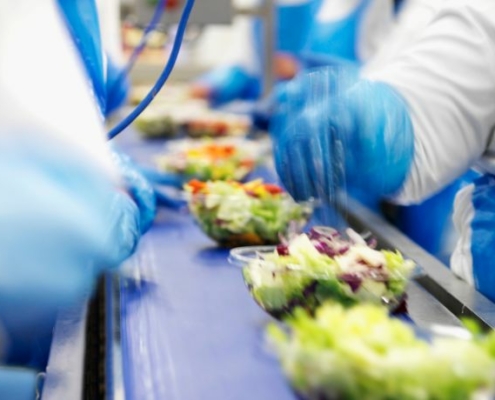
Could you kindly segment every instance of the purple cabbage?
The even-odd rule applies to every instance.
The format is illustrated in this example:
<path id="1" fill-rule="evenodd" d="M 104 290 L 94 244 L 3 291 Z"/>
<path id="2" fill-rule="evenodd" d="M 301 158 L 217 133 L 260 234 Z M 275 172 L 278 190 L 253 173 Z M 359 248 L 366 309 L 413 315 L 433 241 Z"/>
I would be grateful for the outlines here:
<path id="1" fill-rule="evenodd" d="M 308 235 L 310 239 L 313 239 L 318 240 L 322 238 L 333 239 L 339 238 L 340 236 L 339 232 L 333 228 L 317 226 L 318 227 L 314 227 L 310 230 Z"/>
<path id="2" fill-rule="evenodd" d="M 276 250 L 279 256 L 288 256 L 290 255 L 288 246 L 283 244 L 276 246 Z"/>
<path id="3" fill-rule="evenodd" d="M 354 293 L 358 291 L 362 284 L 363 278 L 359 275 L 351 273 L 344 273 L 339 276 L 338 279 L 345 283 L 349 285 L 349 286 L 353 292 Z"/>
<path id="4" fill-rule="evenodd" d="M 345 254 L 349 250 L 350 246 L 346 243 L 341 241 L 333 241 L 323 238 L 318 239 L 314 239 L 311 241 L 315 248 L 320 254 L 324 254 L 330 257 L 334 257 L 336 256 Z"/>

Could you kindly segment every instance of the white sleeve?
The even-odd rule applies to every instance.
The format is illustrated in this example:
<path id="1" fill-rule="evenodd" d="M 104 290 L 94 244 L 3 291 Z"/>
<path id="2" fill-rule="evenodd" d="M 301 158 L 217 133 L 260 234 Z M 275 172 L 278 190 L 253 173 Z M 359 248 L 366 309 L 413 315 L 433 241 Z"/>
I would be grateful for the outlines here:
<path id="1" fill-rule="evenodd" d="M 91 86 L 88 81 L 57 7 L 55 0 L 0 0 L 0 135 L 4 138 L 17 132 L 25 132 L 43 136 L 44 141 L 64 146 L 69 152 L 77 152 L 112 178 L 117 179 L 117 174 L 110 157 L 101 116 L 91 93 Z"/>
<path id="2" fill-rule="evenodd" d="M 417 202 L 433 194 L 471 167 L 486 151 L 495 123 L 495 3 L 491 0 L 452 0 L 446 2 L 431 23 L 415 43 L 385 67 L 366 73 L 366 77 L 388 83 L 402 95 L 408 104 L 415 135 L 415 153 L 412 167 L 397 201 L 405 204 Z"/>
<path id="3" fill-rule="evenodd" d="M 405 4 L 401 8 L 399 14 L 388 32 L 386 37 L 379 45 L 378 51 L 371 57 L 363 68 L 368 72 L 381 68 L 414 42 L 421 34 L 425 28 L 432 20 L 439 9 L 446 0 L 405 0 Z"/>
<path id="4" fill-rule="evenodd" d="M 123 64 L 124 60 L 121 32 L 120 13 L 120 0 L 97 0 L 97 4 L 99 17 L 101 35 L 104 48 L 113 61 L 119 64 Z"/>

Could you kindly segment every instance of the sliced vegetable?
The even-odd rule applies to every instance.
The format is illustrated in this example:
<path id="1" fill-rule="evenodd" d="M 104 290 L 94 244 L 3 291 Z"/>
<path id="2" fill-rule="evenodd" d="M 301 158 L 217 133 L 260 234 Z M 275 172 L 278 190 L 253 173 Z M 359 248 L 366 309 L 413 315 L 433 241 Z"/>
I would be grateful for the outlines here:
<path id="1" fill-rule="evenodd" d="M 361 305 L 348 309 L 336 304 L 324 304 L 313 317 L 302 310 L 296 311 L 293 318 L 288 320 L 288 331 L 274 324 L 268 327 L 268 337 L 280 360 L 284 371 L 294 388 L 302 398 L 310 400 L 351 399 L 387 400 L 391 399 L 410 400 L 450 400 L 491 399 L 494 391 L 495 365 L 494 354 L 489 350 L 495 338 L 494 332 L 479 340 L 466 340 L 450 337 L 434 337 L 430 343 L 417 338 L 411 326 L 388 315 L 386 308 L 370 305 Z"/>
<path id="2" fill-rule="evenodd" d="M 242 142 L 219 142 L 203 141 L 199 142 L 189 141 L 184 141 L 186 145 L 172 150 L 169 154 L 159 157 L 157 161 L 159 168 L 167 172 L 175 173 L 183 175 L 187 180 L 196 178 L 203 181 L 214 180 L 242 180 L 251 172 L 256 165 L 259 156 L 256 152 L 256 148 L 254 143 L 246 141 Z"/>
<path id="3" fill-rule="evenodd" d="M 189 193 L 189 208 L 200 226 L 207 235 L 223 246 L 230 247 L 250 245 L 273 244 L 279 243 L 280 237 L 287 234 L 290 230 L 299 233 L 306 224 L 312 212 L 312 207 L 310 203 L 298 204 L 278 187 L 259 180 L 246 183 L 216 181 L 204 182 L 192 180 L 185 187 L 186 192 Z"/>
<path id="4" fill-rule="evenodd" d="M 289 243 L 280 245 L 272 250 L 259 253 L 244 266 L 244 277 L 251 283 L 247 285 L 259 305 L 272 315 L 279 318 L 291 313 L 295 306 L 301 306 L 311 312 L 324 301 L 333 299 L 347 306 L 362 302 L 367 302 L 386 305 L 392 310 L 399 306 L 404 298 L 408 280 L 415 267 L 412 261 L 404 259 L 399 252 L 381 251 L 370 248 L 354 231 L 347 239 L 332 228 L 314 227 L 306 234 L 302 234 L 292 239 Z M 275 291 L 281 292 L 276 297 L 285 301 L 278 301 L 276 308 L 271 300 Z M 265 293 L 270 293 L 270 299 L 266 298 Z"/>

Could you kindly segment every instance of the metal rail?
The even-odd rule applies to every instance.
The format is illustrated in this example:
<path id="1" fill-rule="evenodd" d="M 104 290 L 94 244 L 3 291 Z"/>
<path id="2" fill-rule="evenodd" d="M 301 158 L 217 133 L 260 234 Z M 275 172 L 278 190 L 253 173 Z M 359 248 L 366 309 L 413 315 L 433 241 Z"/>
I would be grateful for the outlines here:
<path id="1" fill-rule="evenodd" d="M 384 248 L 396 249 L 413 260 L 424 269 L 426 275 L 416 280 L 416 284 L 411 289 L 417 292 L 420 288 L 424 290 L 423 295 L 415 297 L 415 301 L 411 303 L 411 315 L 415 322 L 427 321 L 440 323 L 449 319 L 454 323 L 449 313 L 457 318 L 472 318 L 477 320 L 485 329 L 495 329 L 495 304 L 478 292 L 472 287 L 455 276 L 450 269 L 383 219 L 354 200 L 349 198 L 339 204 L 341 211 L 352 227 L 359 231 L 369 230 L 376 238 L 380 246 Z M 414 311 L 416 311 L 419 321 L 415 319 Z M 443 321 L 434 321 L 440 317 Z"/>

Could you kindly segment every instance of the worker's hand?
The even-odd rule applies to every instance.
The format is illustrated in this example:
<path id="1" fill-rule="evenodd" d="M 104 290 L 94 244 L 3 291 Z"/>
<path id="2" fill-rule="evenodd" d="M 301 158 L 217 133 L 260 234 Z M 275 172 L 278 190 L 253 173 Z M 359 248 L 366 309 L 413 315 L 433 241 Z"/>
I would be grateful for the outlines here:
<path id="1" fill-rule="evenodd" d="M 260 83 L 258 78 L 251 75 L 243 68 L 238 66 L 225 66 L 217 68 L 206 74 L 200 77 L 197 81 L 193 83 L 191 90 L 191 95 L 196 98 L 200 98 L 208 100 L 214 105 L 220 105 L 238 99 L 254 99 L 259 95 L 260 89 Z"/>
<path id="2" fill-rule="evenodd" d="M 302 99 L 291 99 L 290 95 L 286 98 L 273 121 L 271 131 L 274 142 L 274 148 L 277 171 L 289 191 L 298 199 L 305 199 L 314 196 L 331 196 L 336 185 L 361 188 L 372 196 L 391 196 L 400 188 L 409 170 L 413 153 L 413 131 L 406 105 L 400 96 L 390 87 L 382 83 L 359 80 L 355 73 L 343 70 L 326 69 L 300 77 L 303 89 L 296 94 L 302 94 Z"/>
<path id="3" fill-rule="evenodd" d="M 108 264 L 98 264 L 99 269 L 107 269 L 116 268 L 134 253 L 141 237 L 141 213 L 135 201 L 130 194 L 122 190 L 115 190 L 112 195 L 108 214 L 105 220 L 107 224 L 107 231 L 106 244 L 110 259 Z"/>
<path id="4" fill-rule="evenodd" d="M 156 214 L 156 200 L 154 188 L 148 180 L 143 175 L 129 157 L 119 152 L 113 151 L 113 157 L 114 161 L 118 167 L 123 177 L 129 194 L 137 205 L 139 212 L 139 230 L 142 235 L 151 227 Z"/>

